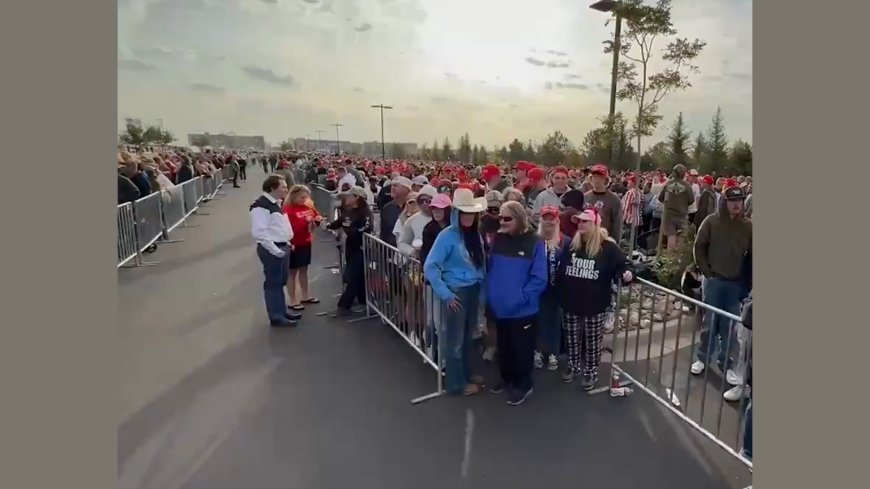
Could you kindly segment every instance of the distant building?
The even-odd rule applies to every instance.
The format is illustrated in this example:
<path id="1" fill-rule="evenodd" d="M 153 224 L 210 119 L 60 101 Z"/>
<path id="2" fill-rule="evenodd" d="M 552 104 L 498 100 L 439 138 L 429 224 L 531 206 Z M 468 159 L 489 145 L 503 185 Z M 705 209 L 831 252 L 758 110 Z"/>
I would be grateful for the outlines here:
<path id="1" fill-rule="evenodd" d="M 261 151 L 267 151 L 265 140 L 263 136 L 244 136 L 232 134 L 215 134 L 204 133 L 200 134 L 188 134 L 188 144 L 191 146 L 199 146 L 199 143 L 205 141 L 207 145 L 216 148 L 222 148 L 240 150 L 247 150 L 251 149 Z"/>
<path id="2" fill-rule="evenodd" d="M 294 138 L 292 141 L 294 149 L 302 151 L 320 151 L 332 154 L 338 153 L 340 148 L 341 154 L 353 154 L 370 157 L 377 157 L 381 155 L 382 147 L 380 141 L 374 141 L 359 143 L 348 141 L 340 141 L 340 146 L 333 140 L 310 138 Z M 386 152 L 388 157 L 395 154 L 394 145 L 399 148 L 399 153 L 404 156 L 409 156 L 416 155 L 419 150 L 417 143 L 396 143 L 386 142 Z"/>

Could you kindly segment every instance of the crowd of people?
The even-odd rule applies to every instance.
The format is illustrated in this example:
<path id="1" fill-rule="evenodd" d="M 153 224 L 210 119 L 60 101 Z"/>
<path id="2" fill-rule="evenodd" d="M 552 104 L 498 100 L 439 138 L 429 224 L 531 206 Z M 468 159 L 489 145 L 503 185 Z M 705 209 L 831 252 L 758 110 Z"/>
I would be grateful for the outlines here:
<path id="1" fill-rule="evenodd" d="M 622 244 L 654 252 L 640 243 L 640 237 L 661 229 L 664 249 L 675 247 L 689 227 L 695 232 L 694 252 L 705 303 L 737 315 L 751 290 L 751 176 L 715 177 L 676 164 L 669 172 L 612 172 L 604 163 L 581 169 L 543 168 L 528 162 L 478 167 L 449 162 L 368 159 L 330 155 L 278 153 L 260 158 L 264 173 L 289 171 L 334 193 L 342 201 L 337 219 L 330 221 L 314 211 L 307 189 L 284 184 L 273 188 L 296 188 L 296 211 L 287 211 L 294 234 L 307 236 L 318 223 L 344 233 L 344 290 L 338 302 L 338 315 L 353 314 L 366 304 L 366 290 L 363 235 L 370 232 L 404 256 L 420 261 L 424 279 L 433 292 L 426 319 L 436 335 L 442 335 L 447 393 L 471 395 L 481 392 L 485 379 L 472 360 L 472 339 L 484 336 L 484 359 L 498 361 L 500 378 L 490 384 L 492 393 L 506 392 L 507 402 L 521 405 L 533 391 L 532 373 L 535 368 L 559 369 L 559 356 L 566 354 L 561 379 L 567 383 L 579 378 L 583 388 L 591 390 L 598 384 L 603 335 L 613 329 L 614 283 L 631 281 L 634 277 Z M 743 341 L 729 341 L 735 333 L 728 323 L 709 313 L 691 373 L 701 374 L 718 350 L 717 362 L 733 388 L 724 394 L 729 402 L 746 398 L 743 379 L 752 364 L 736 365 L 746 348 Z M 309 299 L 304 288 L 299 300 L 288 283 L 291 311 Z M 283 306 L 273 308 L 277 325 L 287 320 Z M 302 247 L 300 262 L 309 263 L 310 245 Z M 290 258 L 300 248 L 291 238 Z M 741 344 L 726 352 L 726 344 Z M 390 266 L 399 267 L 402 261 L 392 260 Z M 401 276 L 401 269 L 387 275 Z M 276 202 L 286 198 L 278 192 Z"/>
<path id="2" fill-rule="evenodd" d="M 613 173 L 602 163 L 583 169 L 543 168 L 528 162 L 477 167 L 447 162 L 373 160 L 312 154 L 274 153 L 249 157 L 250 166 L 261 166 L 266 177 L 262 195 L 251 205 L 252 229 L 265 276 L 264 289 L 267 312 L 272 326 L 296 326 L 306 305 L 320 302 L 308 292 L 307 268 L 312 256 L 312 233 L 318 225 L 344 234 L 344 287 L 336 308 L 338 317 L 360 312 L 367 300 L 363 235 L 372 233 L 402 256 L 418 261 L 432 296 L 426 298 L 426 322 L 432 336 L 440 338 L 448 394 L 478 395 L 487 383 L 491 393 L 504 394 L 509 405 L 521 405 L 534 390 L 533 371 L 538 367 L 556 371 L 564 354 L 561 379 L 568 384 L 576 379 L 588 391 L 598 386 L 603 336 L 614 328 L 614 284 L 633 281 L 632 263 L 621 245 L 654 253 L 640 238 L 660 229 L 664 250 L 678 245 L 687 229 L 693 230 L 695 263 L 689 272 L 697 273 L 705 304 L 745 317 L 743 334 L 715 314 L 707 313 L 691 372 L 699 376 L 713 360 L 733 387 L 723 394 L 727 401 L 745 401 L 744 456 L 751 457 L 751 347 L 751 307 L 741 307 L 745 300 L 751 304 L 752 176 L 714 177 L 677 164 L 669 172 Z M 312 203 L 310 189 L 303 184 L 319 184 L 341 201 L 337 217 L 321 215 Z M 483 358 L 497 363 L 500 378 L 487 382 L 475 359 L 474 339 L 483 338 Z M 205 171 L 242 160 L 232 153 L 196 159 Z M 391 276 L 401 276 L 401 260 L 390 260 Z M 158 168 L 168 159 L 153 159 Z"/>

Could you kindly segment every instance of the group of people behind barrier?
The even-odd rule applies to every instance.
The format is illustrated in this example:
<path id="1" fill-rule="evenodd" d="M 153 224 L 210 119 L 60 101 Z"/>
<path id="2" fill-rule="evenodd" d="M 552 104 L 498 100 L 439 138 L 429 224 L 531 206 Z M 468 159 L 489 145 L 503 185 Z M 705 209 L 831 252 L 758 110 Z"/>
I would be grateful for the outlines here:
<path id="1" fill-rule="evenodd" d="M 336 218 L 323 220 L 324 227 L 343 233 L 343 291 L 338 301 L 336 316 L 352 315 L 367 307 L 395 326 L 412 345 L 444 368 L 446 393 L 474 396 L 487 385 L 492 393 L 505 393 L 508 404 L 521 405 L 534 390 L 533 371 L 536 367 L 559 371 L 561 355 L 566 355 L 560 378 L 567 383 L 578 379 L 586 391 L 597 387 L 605 333 L 612 331 L 618 312 L 614 310 L 616 284 L 634 280 L 631 263 L 619 246 L 623 228 L 642 230 L 645 194 L 638 190 L 638 175 L 627 174 L 623 180 L 629 186 L 621 196 L 613 192 L 614 181 L 606 165 L 595 165 L 581 173 L 556 167 L 543 177 L 539 168 L 525 161 L 515 166 L 513 178 L 502 175 L 502 168 L 492 165 L 479 169 L 480 178 L 467 178 L 461 165 L 409 166 L 395 162 L 369 162 L 350 169 L 351 161 L 299 157 L 289 163 L 291 170 L 303 173 L 306 183 L 321 183 L 325 173 L 329 190 L 340 202 Z M 694 269 L 700 278 L 703 302 L 719 310 L 739 315 L 742 301 L 751 291 L 751 210 L 747 204 L 752 180 L 725 179 L 720 190 L 705 176 L 700 196 L 695 190 L 697 173 L 677 164 L 665 182 L 646 181 L 645 187 L 661 184 L 653 198 L 662 205 L 663 248 L 675 248 L 688 225 L 696 228 Z M 747 374 L 733 371 L 735 327 L 708 314 L 690 371 L 699 376 L 718 350 L 719 367 L 735 388 L 725 394 L 728 401 L 749 398 Z M 497 361 L 500 377 L 487 382 L 477 359 Z M 471 341 L 482 337 L 485 347 L 481 355 L 475 354 Z M 751 433 L 743 435 L 745 454 L 750 455 Z M 747 403 L 747 426 L 751 427 L 751 403 Z M 699 210 L 699 198 L 711 194 Z"/>

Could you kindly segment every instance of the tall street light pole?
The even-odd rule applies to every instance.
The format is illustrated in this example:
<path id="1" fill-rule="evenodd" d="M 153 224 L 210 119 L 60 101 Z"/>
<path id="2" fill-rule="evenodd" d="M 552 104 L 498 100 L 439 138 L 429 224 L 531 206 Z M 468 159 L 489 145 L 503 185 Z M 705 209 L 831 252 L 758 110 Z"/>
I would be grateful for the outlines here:
<path id="1" fill-rule="evenodd" d="M 615 154 L 614 148 L 616 144 L 614 131 L 615 127 L 614 121 L 617 89 L 617 78 L 619 58 L 621 47 L 621 26 L 623 17 L 622 12 L 623 2 L 619 0 L 600 0 L 589 6 L 591 8 L 603 12 L 609 12 L 614 13 L 616 22 L 614 35 L 612 65 L 610 96 L 609 109 L 609 134 L 611 143 L 609 150 L 609 162 L 612 168 L 615 164 L 614 158 Z"/>
<path id="2" fill-rule="evenodd" d="M 384 110 L 386 109 L 388 110 L 393 108 L 392 106 L 388 106 L 381 104 L 376 105 L 372 105 L 371 107 L 380 109 L 381 124 L 382 156 L 382 160 L 385 160 L 385 149 L 384 128 Z"/>
<path id="3" fill-rule="evenodd" d="M 337 123 L 333 123 L 335 124 L 330 124 L 336 128 L 336 137 L 337 149 L 336 153 L 340 155 L 340 143 L 339 132 L 339 128 L 343 126 L 344 125 Z"/>

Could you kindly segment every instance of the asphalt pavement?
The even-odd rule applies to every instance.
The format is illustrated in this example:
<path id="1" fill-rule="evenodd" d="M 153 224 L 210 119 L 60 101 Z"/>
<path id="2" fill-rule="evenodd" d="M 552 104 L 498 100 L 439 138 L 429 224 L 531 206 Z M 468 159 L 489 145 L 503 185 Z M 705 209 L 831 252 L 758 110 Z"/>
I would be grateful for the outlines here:
<path id="1" fill-rule="evenodd" d="M 441 396 L 414 406 L 409 400 L 435 390 L 435 374 L 391 329 L 375 319 L 349 323 L 320 314 L 333 309 L 341 280 L 328 267 L 338 261 L 334 244 L 325 232 L 315 236 L 312 291 L 323 303 L 308 307 L 298 329 L 271 330 L 262 304 L 262 274 L 249 233 L 248 205 L 257 195 L 263 173 L 254 167 L 242 189 L 229 189 L 190 221 L 199 227 L 181 228 L 172 235 L 183 242 L 162 244 L 150 258 L 157 266 L 118 270 L 120 331 L 119 372 L 121 407 L 118 432 L 118 488 L 127 489 L 532 488 L 581 488 L 741 489 L 751 483 L 747 470 L 640 391 L 625 399 L 586 395 L 576 384 L 562 385 L 556 372 L 537 370 L 535 393 L 520 407 L 507 406 L 502 396 L 485 394 L 469 398 Z"/>

